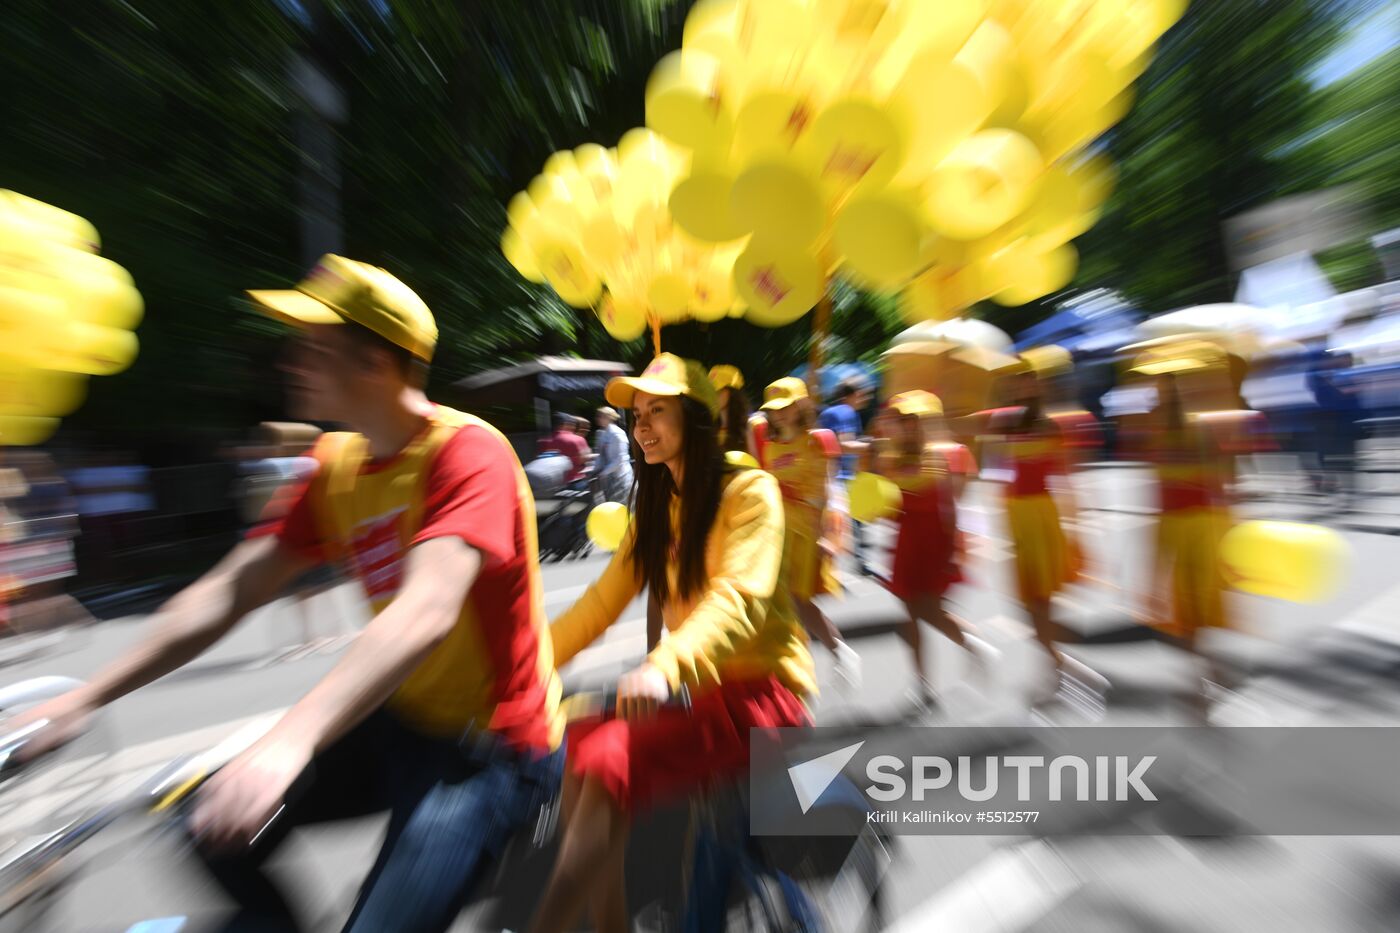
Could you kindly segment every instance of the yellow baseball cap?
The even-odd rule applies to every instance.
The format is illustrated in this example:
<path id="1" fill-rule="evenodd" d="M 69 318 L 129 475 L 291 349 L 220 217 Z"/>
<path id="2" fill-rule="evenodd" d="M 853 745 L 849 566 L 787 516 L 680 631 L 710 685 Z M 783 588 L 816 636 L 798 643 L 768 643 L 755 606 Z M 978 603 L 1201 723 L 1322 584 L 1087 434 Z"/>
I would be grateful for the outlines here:
<path id="1" fill-rule="evenodd" d="M 709 379 L 717 392 L 727 388 L 735 390 L 742 390 L 744 386 L 743 376 L 739 369 L 731 365 L 721 364 L 711 368 L 709 372 Z"/>
<path id="2" fill-rule="evenodd" d="M 1069 352 L 1057 345 L 1048 345 L 1029 349 L 1018 355 L 1021 363 L 1039 378 L 1049 378 L 1069 372 L 1073 369 L 1073 361 Z"/>
<path id="3" fill-rule="evenodd" d="M 439 331 L 432 314 L 424 302 L 400 280 L 381 268 L 327 253 L 293 290 L 250 290 L 246 293 L 271 315 L 292 325 L 353 323 L 364 327 L 426 362 L 432 359 Z"/>
<path id="4" fill-rule="evenodd" d="M 719 403 L 717 394 L 706 372 L 698 362 L 687 360 L 670 353 L 662 353 L 652 360 L 639 377 L 614 377 L 606 386 L 605 397 L 610 404 L 622 409 L 629 409 L 637 392 L 660 396 L 684 396 L 705 405 L 713 415 L 718 415 Z"/>
<path id="5" fill-rule="evenodd" d="M 1189 340 L 1148 348 L 1134 359 L 1130 372 L 1151 376 L 1175 374 L 1205 370 L 1225 366 L 1227 361 L 1225 352 L 1215 344 L 1199 340 Z"/>
<path id="6" fill-rule="evenodd" d="M 764 403 L 760 406 L 763 411 L 773 411 L 780 410 L 809 397 L 807 386 L 802 379 L 795 377 L 785 377 L 772 382 L 764 391 Z"/>
<path id="7" fill-rule="evenodd" d="M 923 390 L 911 390 L 891 397 L 888 403 L 890 408 L 904 416 L 922 416 L 938 415 L 943 413 L 943 407 L 939 398 L 935 395 Z"/>

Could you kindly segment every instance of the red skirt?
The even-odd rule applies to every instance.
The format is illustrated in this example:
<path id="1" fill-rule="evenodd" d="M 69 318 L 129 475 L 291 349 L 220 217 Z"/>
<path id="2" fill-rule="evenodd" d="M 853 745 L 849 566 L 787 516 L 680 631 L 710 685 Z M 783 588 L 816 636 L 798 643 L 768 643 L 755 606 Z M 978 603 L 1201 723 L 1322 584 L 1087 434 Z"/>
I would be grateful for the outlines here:
<path id="1" fill-rule="evenodd" d="M 907 601 L 922 596 L 942 596 L 952 584 L 964 580 L 956 560 L 956 528 L 949 528 L 945 510 L 923 504 L 923 508 L 907 508 L 900 520 L 888 589 L 897 597 Z"/>
<path id="2" fill-rule="evenodd" d="M 802 701 L 773 675 L 761 679 L 727 682 L 693 699 L 691 709 L 663 708 L 652 718 L 635 721 L 594 719 L 576 722 L 567 730 L 569 769 L 581 778 L 595 777 L 626 812 L 687 796 L 694 791 L 742 772 L 749 762 L 749 729 L 809 726 L 812 718 Z"/>

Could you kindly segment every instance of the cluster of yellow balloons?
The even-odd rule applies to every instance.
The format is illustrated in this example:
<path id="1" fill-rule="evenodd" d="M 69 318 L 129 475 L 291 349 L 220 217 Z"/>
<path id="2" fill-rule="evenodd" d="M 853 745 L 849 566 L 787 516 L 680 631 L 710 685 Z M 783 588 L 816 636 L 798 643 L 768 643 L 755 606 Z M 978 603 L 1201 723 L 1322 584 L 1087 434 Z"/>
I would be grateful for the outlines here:
<path id="1" fill-rule="evenodd" d="M 734 265 L 735 289 L 752 316 L 775 325 L 797 319 L 814 305 L 831 273 L 840 269 L 867 289 L 904 292 L 906 313 L 913 320 L 944 319 L 983 298 L 1019 305 L 1066 286 L 1078 262 L 1070 241 L 1093 225 L 1112 185 L 1112 168 L 1100 157 L 1085 157 L 1085 148 L 1128 111 L 1132 83 L 1146 67 L 1157 39 L 1183 14 L 1186 0 L 699 0 L 686 21 L 682 49 L 659 62 L 646 89 L 646 125 L 689 153 L 688 168 L 668 197 L 671 215 L 697 240 L 743 248 Z"/>
<path id="2" fill-rule="evenodd" d="M 566 303 L 576 307 L 594 307 L 609 333 L 623 342 L 641 337 L 649 323 L 672 324 L 691 319 L 709 322 L 743 314 L 746 307 L 735 299 L 733 269 L 742 247 L 703 242 L 681 231 L 673 222 L 666 201 L 688 167 L 689 157 L 648 129 L 627 132 L 613 150 L 591 144 L 553 154 L 525 192 L 517 193 L 508 206 L 509 225 L 502 238 L 502 251 L 518 272 L 531 281 L 549 284 Z"/>
<path id="3" fill-rule="evenodd" d="M 143 316 L 144 304 L 127 270 L 98 254 L 100 240 L 92 224 L 79 216 L 12 191 L 0 190 L 0 351 L 0 445 L 32 445 L 48 440 L 62 417 L 74 411 L 85 399 L 87 376 L 110 375 L 126 369 L 136 357 L 138 345 L 133 331 Z"/>

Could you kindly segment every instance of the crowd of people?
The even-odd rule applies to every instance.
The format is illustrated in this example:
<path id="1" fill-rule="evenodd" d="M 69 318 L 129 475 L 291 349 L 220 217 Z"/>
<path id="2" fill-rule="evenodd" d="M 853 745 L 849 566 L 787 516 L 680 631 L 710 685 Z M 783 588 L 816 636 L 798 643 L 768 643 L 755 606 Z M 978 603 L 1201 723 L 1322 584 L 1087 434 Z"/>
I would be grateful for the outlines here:
<path id="1" fill-rule="evenodd" d="M 608 565 L 575 604 L 551 622 L 544 613 L 531 481 L 503 434 L 479 418 L 429 401 L 423 386 L 439 335 L 432 313 L 410 289 L 383 269 L 328 255 L 294 289 L 250 292 L 261 308 L 300 331 L 299 349 L 287 369 L 294 417 L 347 428 L 313 437 L 281 437 L 261 451 L 259 475 L 291 480 L 250 485 L 267 496 L 253 528 L 223 561 L 155 612 L 147 638 L 79 688 L 24 715 L 42 726 L 24 753 L 38 755 L 77 736 L 97 710 L 195 658 L 248 614 L 318 566 L 342 563 L 363 585 L 375 615 L 328 674 L 202 790 L 187 825 L 209 869 L 240 907 L 238 921 L 256 930 L 293 929 L 293 910 L 261 869 L 294 826 L 387 809 L 391 815 L 382 849 L 346 927 L 352 930 L 445 929 L 490 859 L 556 794 L 562 794 L 562 844 L 531 929 L 567 931 L 586 911 L 599 931 L 627 929 L 623 860 L 631 823 L 639 814 L 744 770 L 750 728 L 807 726 L 818 687 L 810 640 L 831 652 L 840 684 L 859 683 L 861 661 L 820 607 L 842 584 L 836 560 L 848 551 L 873 576 L 865 530 L 849 517 L 850 484 L 869 471 L 893 482 L 901 499 L 891 570 L 879 578 L 903 604 L 916 694 L 926 707 L 937 702 L 921 628 L 925 624 L 984 663 L 973 628 L 944 604 L 964 560 L 957 503 L 980 462 L 1006 467 L 1005 503 L 1018 595 L 1053 672 L 1070 677 L 1051 615 L 1052 597 L 1084 569 L 1069 472 L 1087 426 L 1082 413 L 1054 406 L 1045 389 L 1065 360 L 1028 353 L 1000 380 L 1004 406 L 951 419 L 930 391 L 905 391 L 872 411 L 870 386 L 847 382 L 822 411 L 803 380 L 787 376 L 768 385 L 752 414 L 741 372 L 661 353 L 639 375 L 610 381 L 591 451 L 575 418 L 562 414 L 543 446 L 567 463 L 566 482 L 591 468 L 608 500 L 631 502 L 634 518 Z M 1218 541 L 1229 521 L 1231 435 L 1241 423 L 1223 355 L 1204 345 L 1148 353 L 1135 369 L 1156 382 L 1159 405 L 1139 426 L 1141 450 L 1159 471 L 1162 503 L 1157 564 L 1164 583 L 1149 618 L 1194 651 L 1199 630 L 1224 623 Z M 600 637 L 644 593 L 659 628 L 644 659 L 616 682 L 616 715 L 565 723 L 558 669 Z"/>

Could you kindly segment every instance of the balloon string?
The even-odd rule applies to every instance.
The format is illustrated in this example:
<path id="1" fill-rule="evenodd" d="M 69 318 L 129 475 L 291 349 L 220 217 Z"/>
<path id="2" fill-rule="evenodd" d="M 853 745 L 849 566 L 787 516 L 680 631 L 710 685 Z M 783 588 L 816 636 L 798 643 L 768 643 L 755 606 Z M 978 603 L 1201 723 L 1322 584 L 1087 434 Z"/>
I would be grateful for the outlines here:
<path id="1" fill-rule="evenodd" d="M 661 323 L 658 316 L 651 316 L 651 325 L 653 342 L 654 354 L 659 356 L 661 352 Z"/>
<path id="2" fill-rule="evenodd" d="M 829 281 L 824 283 L 821 297 L 818 304 L 813 325 L 812 343 L 809 358 L 808 371 L 809 383 L 814 391 L 818 391 L 820 386 L 819 371 L 823 361 L 825 339 L 829 329 L 832 306 Z"/>

